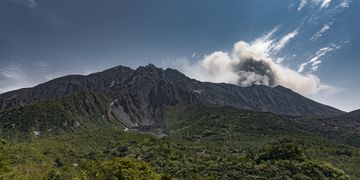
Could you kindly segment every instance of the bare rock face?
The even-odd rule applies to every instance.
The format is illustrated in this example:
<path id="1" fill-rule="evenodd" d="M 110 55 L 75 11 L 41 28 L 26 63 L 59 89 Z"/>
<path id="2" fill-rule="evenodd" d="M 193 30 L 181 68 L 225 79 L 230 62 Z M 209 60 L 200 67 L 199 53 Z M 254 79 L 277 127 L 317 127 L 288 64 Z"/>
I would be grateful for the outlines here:
<path id="1" fill-rule="evenodd" d="M 320 104 L 304 97 L 286 88 L 280 86 L 274 87 L 261 86 L 241 87 L 229 84 L 201 82 L 187 77 L 178 71 L 173 69 L 163 69 L 150 65 L 133 70 L 126 67 L 120 66 L 101 72 L 86 76 L 76 75 L 62 77 L 37 86 L 32 88 L 17 90 L 0 95 L 0 113 L 8 111 L 15 108 L 45 100 L 51 100 L 84 91 L 95 91 L 109 97 L 113 100 L 105 107 L 108 111 L 104 119 L 117 122 L 126 127 L 133 128 L 157 128 L 163 118 L 163 114 L 166 109 L 175 105 L 196 106 L 230 106 L 243 109 L 281 114 L 300 116 L 331 116 L 343 114 L 343 112 L 331 107 Z"/>
<path id="2" fill-rule="evenodd" d="M 163 112 L 166 107 L 172 106 L 177 104 L 181 101 L 177 94 L 175 86 L 169 80 L 166 76 L 164 71 L 152 65 L 147 66 L 138 68 L 133 74 L 126 82 L 126 84 L 116 95 L 117 100 L 114 104 L 122 110 L 120 114 L 129 115 L 125 119 L 129 119 L 138 126 L 148 127 L 153 125 L 157 122 L 162 119 Z"/>

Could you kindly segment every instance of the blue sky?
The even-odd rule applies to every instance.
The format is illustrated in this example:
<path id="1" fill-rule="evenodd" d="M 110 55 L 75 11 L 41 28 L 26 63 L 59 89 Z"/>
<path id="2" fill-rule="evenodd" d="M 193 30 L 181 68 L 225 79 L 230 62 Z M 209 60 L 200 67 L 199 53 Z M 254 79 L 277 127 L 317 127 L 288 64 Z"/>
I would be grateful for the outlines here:
<path id="1" fill-rule="evenodd" d="M 160 0 L 60 0 L 0 0 L 0 93 L 24 87 L 29 87 L 63 75 L 72 74 L 87 74 L 120 65 L 134 67 L 151 63 L 163 67 L 177 68 L 189 76 L 200 80 L 232 83 L 244 86 L 253 84 L 284 85 L 310 98 L 347 111 L 360 109 L 360 88 L 359 75 L 360 25 L 357 21 L 360 17 L 360 2 L 353 0 L 198 0 L 180 0 L 176 1 Z M 246 69 L 242 65 L 245 61 L 256 65 L 256 72 Z M 259 63 L 265 64 L 266 70 L 257 69 Z"/>

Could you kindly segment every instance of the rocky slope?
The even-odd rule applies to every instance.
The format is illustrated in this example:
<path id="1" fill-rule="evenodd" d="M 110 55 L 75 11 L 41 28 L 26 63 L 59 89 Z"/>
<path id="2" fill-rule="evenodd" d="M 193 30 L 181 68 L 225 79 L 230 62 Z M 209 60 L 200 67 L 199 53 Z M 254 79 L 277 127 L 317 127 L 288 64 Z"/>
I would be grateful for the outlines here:
<path id="1" fill-rule="evenodd" d="M 236 107 L 241 109 L 245 109 L 266 112 L 271 112 L 277 114 L 283 114 L 299 116 L 329 116 L 342 114 L 342 112 L 336 109 L 316 102 L 306 98 L 296 93 L 291 90 L 281 86 L 271 87 L 261 85 L 257 85 L 249 87 L 239 87 L 239 86 L 221 83 L 220 84 L 214 83 L 200 82 L 186 77 L 178 71 L 167 68 L 166 72 L 171 80 L 179 91 L 184 99 L 190 100 L 191 102 L 205 104 L 222 105 Z"/>
<path id="2" fill-rule="evenodd" d="M 228 84 L 222 84 L 203 82 L 191 79 L 174 69 L 168 69 L 164 70 L 151 65 L 150 65 L 133 70 L 126 67 L 120 66 L 101 72 L 86 76 L 76 75 L 67 76 L 50 81 L 32 88 L 22 89 L 10 92 L 0 95 L 0 113 L 4 113 L 17 108 L 27 105 L 56 99 L 71 95 L 75 93 L 91 91 L 109 97 L 110 101 L 106 105 L 107 112 L 104 115 L 108 120 L 120 122 L 127 127 L 132 128 L 146 128 L 157 127 L 161 121 L 165 110 L 176 105 L 189 106 L 205 105 L 206 106 L 231 106 L 235 108 L 297 116 L 333 116 L 342 114 L 343 112 L 334 108 L 315 102 L 300 95 L 286 88 L 279 86 L 275 87 L 259 86 L 246 87 L 246 88 Z"/>

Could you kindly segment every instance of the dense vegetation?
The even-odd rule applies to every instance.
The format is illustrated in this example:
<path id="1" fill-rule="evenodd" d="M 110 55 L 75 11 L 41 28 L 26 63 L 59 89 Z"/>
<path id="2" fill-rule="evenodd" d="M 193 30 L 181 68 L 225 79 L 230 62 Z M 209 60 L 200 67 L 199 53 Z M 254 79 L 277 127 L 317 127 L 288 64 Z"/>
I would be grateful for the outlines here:
<path id="1" fill-rule="evenodd" d="M 107 108 L 110 101 L 109 98 L 99 93 L 93 92 L 82 92 L 54 100 L 42 101 L 14 109 L 6 112 L 0 113 L 0 135 L 9 137 L 22 139 L 34 137 L 35 134 L 50 135 L 54 135 L 61 134 L 65 132 L 71 132 L 77 129 L 91 129 L 103 126 L 108 126 L 106 119 Z M 111 124 L 114 125 L 115 121 Z"/>
<path id="2" fill-rule="evenodd" d="M 162 127 L 168 135 L 161 138 L 151 134 L 135 132 L 126 132 L 122 129 L 105 127 L 72 129 L 71 133 L 43 134 L 24 139 L 3 137 L 0 141 L 0 179 L 113 179 L 168 179 L 172 178 L 187 179 L 237 179 L 241 178 L 250 179 L 288 178 L 301 179 L 347 179 L 360 177 L 360 171 L 357 166 L 360 161 L 360 152 L 358 148 L 343 144 L 299 129 L 284 118 L 267 113 L 258 113 L 247 111 L 242 111 L 232 108 L 195 108 L 191 109 L 178 107 L 168 110 Z"/>

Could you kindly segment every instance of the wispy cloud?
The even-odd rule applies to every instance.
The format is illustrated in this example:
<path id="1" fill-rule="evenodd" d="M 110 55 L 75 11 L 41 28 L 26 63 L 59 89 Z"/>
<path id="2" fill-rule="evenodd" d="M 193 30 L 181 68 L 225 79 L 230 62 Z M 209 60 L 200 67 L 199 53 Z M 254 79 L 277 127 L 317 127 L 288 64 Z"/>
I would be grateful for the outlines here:
<path id="1" fill-rule="evenodd" d="M 300 0 L 300 3 L 297 9 L 299 11 L 301 11 L 307 4 L 307 0 Z"/>
<path id="2" fill-rule="evenodd" d="M 320 0 L 321 6 L 320 4 L 320 9 L 328 7 L 332 0 Z"/>
<path id="3" fill-rule="evenodd" d="M 340 3 L 339 7 L 344 8 L 348 8 L 350 3 L 351 3 L 351 0 L 344 0 Z"/>
<path id="4" fill-rule="evenodd" d="M 330 52 L 340 48 L 342 47 L 334 44 L 331 44 L 327 47 L 325 47 L 320 49 L 312 56 L 305 62 L 300 65 L 298 69 L 298 72 L 304 72 L 306 67 L 310 65 L 312 71 L 314 71 L 318 70 L 319 67 L 322 62 L 322 60 L 320 58 L 326 55 Z"/>
<path id="5" fill-rule="evenodd" d="M 15 79 L 21 77 L 23 73 L 22 72 L 22 65 L 16 62 L 9 62 L 9 63 L 0 68 L 0 75 L 4 77 L 4 78 L 8 78 Z"/>
<path id="6" fill-rule="evenodd" d="M 298 29 L 295 30 L 287 34 L 283 37 L 274 45 L 273 50 L 276 54 L 278 52 L 283 48 L 284 48 L 287 43 L 298 35 L 299 33 Z"/>
<path id="7" fill-rule="evenodd" d="M 320 10 L 325 8 L 329 7 L 329 6 L 332 1 L 333 0 L 300 0 L 299 6 L 298 6 L 297 10 L 300 11 L 307 5 L 310 3 L 315 4 L 313 5 L 319 6 L 319 8 Z M 344 2 L 344 6 L 348 5 L 348 3 Z M 343 1 L 347 1 L 349 0 L 345 0 Z"/>
<path id="8" fill-rule="evenodd" d="M 0 62 L 0 93 L 3 93 L 9 91 L 27 87 L 32 87 L 36 85 L 56 78 L 61 77 L 66 75 L 75 74 L 87 75 L 102 70 L 102 68 L 98 66 L 94 67 L 78 67 L 73 69 L 69 68 L 65 70 L 56 70 L 47 63 L 43 61 L 36 61 L 24 63 L 21 61 L 17 61 L 12 60 L 7 62 Z"/>
<path id="9" fill-rule="evenodd" d="M 29 86 L 30 85 L 27 80 L 27 77 L 24 72 L 24 68 L 23 65 L 17 62 L 8 62 L 0 65 L 0 93 L 6 92 L 12 90 Z"/>
<path id="10" fill-rule="evenodd" d="M 281 51 L 287 44 L 299 34 L 299 30 L 297 29 L 293 30 L 295 31 L 290 32 L 279 38 L 275 38 L 273 37 L 274 35 L 278 30 L 280 26 L 276 26 L 278 27 L 273 28 L 273 30 L 263 36 L 256 39 L 252 42 L 254 47 L 256 47 L 256 51 L 258 51 L 258 54 L 274 55 Z"/>
<path id="11" fill-rule="evenodd" d="M 8 1 L 19 4 L 20 5 L 26 6 L 31 8 L 35 8 L 37 5 L 36 1 L 34 0 L 8 0 Z"/>
<path id="12" fill-rule="evenodd" d="M 324 33 L 325 33 L 330 30 L 331 25 L 332 27 L 333 22 L 332 22 L 325 24 L 321 29 L 312 36 L 310 40 L 313 41 L 315 41 L 322 37 Z"/>
<path id="13" fill-rule="evenodd" d="M 31 64 L 33 65 L 40 68 L 48 68 L 49 66 L 49 64 L 44 61 L 38 61 Z"/>
<path id="14" fill-rule="evenodd" d="M 349 7 L 352 0 L 339 0 L 335 1 L 331 0 L 299 0 L 298 10 L 308 7 L 310 13 L 307 13 L 301 22 L 300 28 L 305 32 L 312 32 L 309 39 L 311 44 L 316 41 L 322 37 L 333 28 L 336 28 L 335 24 L 338 18 L 337 16 L 341 13 L 348 7 Z M 300 63 L 297 71 L 300 73 L 307 72 L 314 72 L 318 70 L 323 61 L 324 56 L 333 51 L 340 48 L 344 44 L 343 40 L 333 40 L 331 45 L 323 48 L 313 50 L 315 53 L 304 62 Z M 315 31 L 313 31 L 314 27 L 319 28 Z M 341 46 L 337 46 L 334 44 L 341 44 Z"/>

